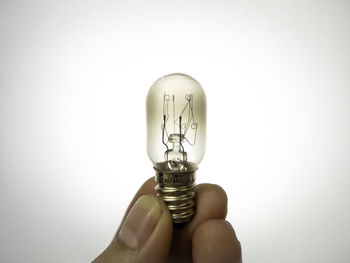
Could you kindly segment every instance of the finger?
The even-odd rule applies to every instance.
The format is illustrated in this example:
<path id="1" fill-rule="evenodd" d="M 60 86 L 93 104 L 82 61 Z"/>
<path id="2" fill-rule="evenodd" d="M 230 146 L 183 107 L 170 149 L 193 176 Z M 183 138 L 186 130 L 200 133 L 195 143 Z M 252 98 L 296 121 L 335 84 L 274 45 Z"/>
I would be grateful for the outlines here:
<path id="1" fill-rule="evenodd" d="M 174 235 L 172 247 L 172 252 L 177 251 L 181 251 L 183 258 L 187 258 L 191 257 L 191 250 L 192 238 L 195 231 L 197 227 L 207 220 L 216 219 L 225 219 L 227 212 L 227 196 L 224 190 L 220 186 L 212 184 L 200 184 L 196 186 L 196 212 L 194 218 L 186 225 L 182 229 L 174 231 Z M 174 257 L 179 257 L 179 255 L 171 255 Z M 181 263 L 183 260 L 181 257 Z"/>
<path id="2" fill-rule="evenodd" d="M 196 193 L 195 197 L 196 199 L 196 213 L 193 219 L 184 227 L 189 236 L 193 235 L 194 231 L 198 225 L 206 220 L 213 219 L 225 219 L 227 212 L 227 196 L 225 192 L 219 185 L 211 184 L 198 184 L 195 189 Z M 156 184 L 154 177 L 151 177 L 142 185 L 136 194 L 129 206 L 126 213 L 127 213 L 134 204 L 139 197 L 146 194 L 156 194 L 155 188 Z M 124 222 L 125 215 L 123 220 Z"/>
<path id="3" fill-rule="evenodd" d="M 214 184 L 199 184 L 196 188 L 196 213 L 194 217 L 191 221 L 186 227 L 188 233 L 192 236 L 196 228 L 203 222 L 212 219 L 225 219 L 227 212 L 227 197 L 226 193 L 223 188 L 218 185 Z"/>
<path id="4" fill-rule="evenodd" d="M 137 192 L 129 205 L 127 210 L 126 213 L 127 214 L 135 203 L 142 195 L 155 194 L 156 194 L 156 190 L 155 189 L 156 183 L 154 177 L 150 177 L 149 179 L 144 182 Z"/>
<path id="5" fill-rule="evenodd" d="M 192 237 L 195 230 L 200 224 L 208 220 L 213 219 L 225 219 L 227 212 L 227 196 L 224 190 L 219 185 L 211 184 L 200 184 L 196 186 L 196 193 L 195 197 L 196 201 L 196 211 L 194 216 L 190 222 L 184 227 L 183 231 L 188 238 Z"/>
<path id="6" fill-rule="evenodd" d="M 152 177 L 147 180 L 144 183 L 139 189 L 130 203 L 122 220 L 122 224 L 123 223 L 130 210 L 134 205 L 139 198 L 143 195 L 154 194 L 156 194 L 155 187 L 156 183 L 154 177 Z M 120 227 L 117 232 L 118 235 L 120 229 Z"/>
<path id="7" fill-rule="evenodd" d="M 195 189 L 196 193 L 195 195 L 196 203 L 196 211 L 195 215 L 189 223 L 175 233 L 174 246 L 176 248 L 175 250 L 181 249 L 183 251 L 187 250 L 190 254 L 191 248 L 191 243 L 192 237 L 196 228 L 202 223 L 207 220 L 214 219 L 225 219 L 227 212 L 227 196 L 224 190 L 219 185 L 211 184 L 198 184 Z M 134 198 L 127 209 L 127 213 L 141 195 L 148 194 L 155 194 L 156 192 L 154 188 L 156 184 L 154 177 L 151 177 L 142 185 L 136 194 Z M 125 220 L 125 215 L 124 218 L 122 222 Z"/>
<path id="8" fill-rule="evenodd" d="M 228 262 L 233 263 L 242 263 L 241 248 L 240 243 L 237 238 L 235 233 L 231 225 L 227 221 L 220 219 L 216 220 L 210 220 L 203 223 L 197 228 L 194 234 L 192 244 L 192 254 L 194 263 L 213 263 L 211 262 L 220 263 L 224 263 Z"/>
<path id="9" fill-rule="evenodd" d="M 154 195 L 144 195 L 137 200 L 130 210 L 121 226 L 118 233 L 110 245 L 93 263 L 126 262 L 151 262 L 165 262 L 169 252 L 172 236 L 172 223 L 170 214 L 164 202 L 159 198 Z"/>

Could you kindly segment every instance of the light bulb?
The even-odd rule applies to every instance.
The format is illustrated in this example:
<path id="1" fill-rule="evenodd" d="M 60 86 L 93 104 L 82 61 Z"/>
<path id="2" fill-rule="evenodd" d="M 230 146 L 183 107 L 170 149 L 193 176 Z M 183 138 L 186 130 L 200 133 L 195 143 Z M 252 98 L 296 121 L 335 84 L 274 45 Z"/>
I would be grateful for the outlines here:
<path id="1" fill-rule="evenodd" d="M 147 149 L 149 157 L 153 163 L 156 174 L 155 178 L 157 183 L 156 189 L 159 195 L 165 202 L 168 205 L 174 224 L 184 223 L 190 221 L 195 212 L 195 192 L 194 192 L 196 172 L 199 163 L 204 156 L 206 139 L 206 99 L 204 91 L 199 83 L 193 78 L 188 75 L 177 73 L 164 76 L 153 83 L 148 93 L 146 105 L 147 111 Z"/>

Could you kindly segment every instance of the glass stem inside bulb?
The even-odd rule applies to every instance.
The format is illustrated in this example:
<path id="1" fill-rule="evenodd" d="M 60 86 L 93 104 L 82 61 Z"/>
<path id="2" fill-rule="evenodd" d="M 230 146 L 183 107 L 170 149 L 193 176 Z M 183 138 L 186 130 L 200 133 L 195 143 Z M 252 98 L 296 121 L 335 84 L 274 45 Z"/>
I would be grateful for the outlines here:
<path id="1" fill-rule="evenodd" d="M 169 168 L 175 170 L 181 170 L 179 169 L 183 168 L 183 163 L 187 161 L 187 153 L 182 150 L 182 147 L 179 141 L 178 142 L 174 142 L 172 143 L 172 147 L 171 149 L 166 151 L 165 154 L 165 159 L 168 163 L 169 164 Z M 179 134 L 171 134 L 170 136 L 179 138 Z"/>
<path id="2" fill-rule="evenodd" d="M 181 129 L 182 116 L 179 116 L 179 134 L 174 133 L 169 135 L 168 140 L 168 142 L 170 142 L 172 146 L 170 150 L 164 139 L 164 135 L 166 127 L 165 128 L 166 122 L 166 115 L 163 115 L 163 119 L 162 140 L 163 144 L 166 146 L 167 150 L 166 150 L 164 155 L 165 159 L 168 164 L 169 168 L 175 170 L 179 170 L 183 168 L 183 163 L 187 161 L 187 153 L 186 153 L 182 144 L 184 137 L 182 134 Z"/>

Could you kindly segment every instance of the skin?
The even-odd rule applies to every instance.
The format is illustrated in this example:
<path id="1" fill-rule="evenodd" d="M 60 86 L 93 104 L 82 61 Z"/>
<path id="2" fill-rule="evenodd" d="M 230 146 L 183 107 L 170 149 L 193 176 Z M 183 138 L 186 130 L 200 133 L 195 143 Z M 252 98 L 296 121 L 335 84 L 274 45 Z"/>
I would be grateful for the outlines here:
<path id="1" fill-rule="evenodd" d="M 177 229 L 173 229 L 170 214 L 165 204 L 160 198 L 156 196 L 154 178 L 152 177 L 143 184 L 131 202 L 120 225 L 121 226 L 129 212 L 139 198 L 147 198 L 152 201 L 156 202 L 161 210 L 161 215 L 152 233 L 145 243 L 141 248 L 134 250 L 126 248 L 122 243 L 118 241 L 119 228 L 112 242 L 101 255 L 94 260 L 93 263 L 135 262 L 166 263 L 180 262 L 187 263 L 224 263 L 228 262 L 233 263 L 242 263 L 241 246 L 231 225 L 225 219 L 227 212 L 227 196 L 224 190 L 220 186 L 211 184 L 200 184 L 196 186 L 196 213 L 192 220 L 181 228 Z"/>

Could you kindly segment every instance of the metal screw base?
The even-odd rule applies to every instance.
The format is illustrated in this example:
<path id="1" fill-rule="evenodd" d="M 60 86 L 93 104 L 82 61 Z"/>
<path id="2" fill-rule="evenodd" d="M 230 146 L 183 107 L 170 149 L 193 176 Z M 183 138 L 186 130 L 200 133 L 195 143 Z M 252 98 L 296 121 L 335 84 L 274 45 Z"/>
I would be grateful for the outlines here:
<path id="1" fill-rule="evenodd" d="M 178 224 L 185 223 L 190 221 L 195 212 L 195 199 L 194 201 L 195 193 L 194 189 L 195 185 L 195 171 L 188 172 L 182 173 L 166 173 L 156 170 L 156 182 L 158 183 L 155 188 L 157 191 L 159 196 L 164 200 L 168 207 L 172 217 L 174 224 Z"/>

